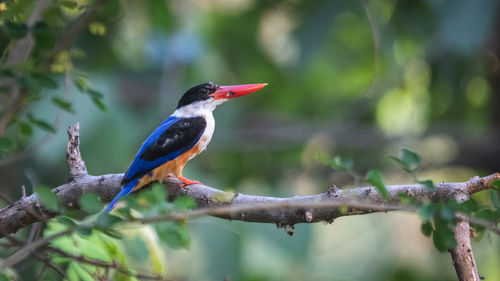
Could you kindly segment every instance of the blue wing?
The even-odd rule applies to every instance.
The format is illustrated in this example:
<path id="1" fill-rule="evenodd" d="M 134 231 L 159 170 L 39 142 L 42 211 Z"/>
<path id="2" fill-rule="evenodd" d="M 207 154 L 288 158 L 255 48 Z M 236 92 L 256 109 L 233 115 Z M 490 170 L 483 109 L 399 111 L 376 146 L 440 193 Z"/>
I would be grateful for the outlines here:
<path id="1" fill-rule="evenodd" d="M 204 131 L 206 126 L 206 122 L 204 118 L 200 117 L 184 118 L 179 118 L 170 116 L 153 132 L 143 144 L 136 155 L 134 160 L 126 173 L 122 182 L 123 185 L 136 178 L 140 177 L 157 167 L 169 161 L 173 160 L 183 153 L 194 147 L 200 138 Z"/>
<path id="2" fill-rule="evenodd" d="M 179 118 L 170 116 L 154 131 L 142 145 L 135 157 L 131 165 L 127 171 L 122 181 L 123 188 L 115 197 L 107 207 L 105 212 L 110 212 L 114 206 L 121 198 L 130 194 L 143 176 L 155 168 L 169 161 L 173 160 L 183 153 L 194 147 L 200 138 L 204 131 L 206 126 L 206 122 L 204 118 L 200 117 L 184 118 Z"/>

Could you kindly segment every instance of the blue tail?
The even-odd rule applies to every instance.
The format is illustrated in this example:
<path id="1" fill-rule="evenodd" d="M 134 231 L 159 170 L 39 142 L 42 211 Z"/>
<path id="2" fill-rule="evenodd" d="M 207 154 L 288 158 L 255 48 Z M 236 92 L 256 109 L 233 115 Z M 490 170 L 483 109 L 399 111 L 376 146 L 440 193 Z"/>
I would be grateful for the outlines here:
<path id="1" fill-rule="evenodd" d="M 105 212 L 109 213 L 112 209 L 113 210 L 115 204 L 123 197 L 128 195 L 133 191 L 134 187 L 138 184 L 139 180 L 139 177 L 138 179 L 134 179 L 134 180 L 126 184 L 122 189 L 108 205 L 105 210 Z"/>

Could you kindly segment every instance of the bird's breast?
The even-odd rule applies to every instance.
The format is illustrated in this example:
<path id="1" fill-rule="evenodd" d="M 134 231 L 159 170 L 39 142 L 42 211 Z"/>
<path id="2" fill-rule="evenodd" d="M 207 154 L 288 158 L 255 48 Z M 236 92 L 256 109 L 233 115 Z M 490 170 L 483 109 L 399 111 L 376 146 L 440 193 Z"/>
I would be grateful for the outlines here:
<path id="1" fill-rule="evenodd" d="M 210 142 L 213 135 L 215 126 L 215 122 L 212 114 L 211 113 L 203 116 L 205 118 L 206 122 L 206 127 L 203 133 L 198 142 L 195 146 L 197 147 L 196 152 L 197 150 L 197 153 L 190 156 L 189 160 L 191 159 L 206 149 L 207 146 Z"/>

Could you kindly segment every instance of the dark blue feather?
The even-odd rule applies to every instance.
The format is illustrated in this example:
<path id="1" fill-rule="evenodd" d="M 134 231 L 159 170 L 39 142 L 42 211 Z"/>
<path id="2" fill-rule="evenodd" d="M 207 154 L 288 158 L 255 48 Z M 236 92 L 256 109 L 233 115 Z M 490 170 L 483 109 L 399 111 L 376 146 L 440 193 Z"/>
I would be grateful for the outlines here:
<path id="1" fill-rule="evenodd" d="M 108 205 L 105 210 L 105 212 L 109 213 L 114 207 L 115 204 L 123 197 L 128 195 L 132 192 L 134 188 L 138 183 L 140 179 L 141 178 L 136 178 L 125 185 L 122 189 Z"/>
<path id="2" fill-rule="evenodd" d="M 170 116 L 152 133 L 142 145 L 136 155 L 132 163 L 126 173 L 124 177 L 124 181 L 128 181 L 135 177 L 136 175 L 141 174 L 161 165 L 166 162 L 175 158 L 180 155 L 180 151 L 178 151 L 172 155 L 168 155 L 158 158 L 153 161 L 147 161 L 140 159 L 140 157 L 148 147 L 155 143 L 162 134 L 173 124 L 177 122 L 180 118 Z"/>
<path id="3" fill-rule="evenodd" d="M 205 129 L 206 125 L 206 121 L 202 117 L 180 118 L 170 116 L 154 131 L 142 145 L 125 175 L 122 181 L 123 188 L 106 208 L 107 212 L 111 211 L 120 198 L 131 193 L 144 175 L 167 162 L 173 160 L 183 153 L 194 147 L 199 140 Z"/>

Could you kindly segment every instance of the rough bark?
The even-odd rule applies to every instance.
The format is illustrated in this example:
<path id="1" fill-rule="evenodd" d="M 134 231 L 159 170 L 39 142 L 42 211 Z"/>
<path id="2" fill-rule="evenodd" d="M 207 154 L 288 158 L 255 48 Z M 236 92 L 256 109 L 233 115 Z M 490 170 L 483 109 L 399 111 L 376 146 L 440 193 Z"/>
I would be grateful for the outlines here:
<path id="1" fill-rule="evenodd" d="M 470 237 L 471 235 L 471 229 L 469 223 L 465 221 L 461 221 L 456 224 L 455 230 L 455 237 L 457 244 L 455 248 L 449 250 L 457 276 L 460 281 L 479 281 L 480 277 L 478 271 L 473 254 Z"/>

